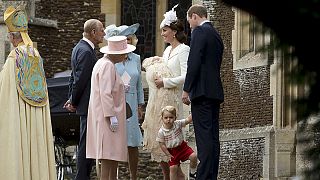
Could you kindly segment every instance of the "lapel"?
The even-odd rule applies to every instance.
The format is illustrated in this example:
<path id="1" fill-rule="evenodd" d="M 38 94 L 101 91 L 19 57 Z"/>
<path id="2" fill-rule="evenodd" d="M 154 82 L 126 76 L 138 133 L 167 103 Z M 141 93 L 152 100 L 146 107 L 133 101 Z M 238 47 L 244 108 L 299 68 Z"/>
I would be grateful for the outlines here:
<path id="1" fill-rule="evenodd" d="M 87 46 L 87 48 L 89 48 L 95 55 L 95 50 L 93 49 L 89 43 L 82 39 L 80 40 L 83 45 Z"/>
<path id="2" fill-rule="evenodd" d="M 120 75 L 121 77 L 122 75 L 125 71 L 128 71 L 125 69 L 129 69 L 133 66 L 128 65 L 132 62 L 130 61 L 133 61 L 133 54 L 132 52 L 128 54 L 128 59 L 124 62 L 116 63 L 117 71 Z"/>
<path id="3" fill-rule="evenodd" d="M 177 54 L 178 56 L 179 51 L 182 46 L 180 46 L 183 44 L 178 45 L 176 48 L 175 47 L 169 55 L 168 60 L 176 56 Z"/>
<path id="4" fill-rule="evenodd" d="M 124 72 L 125 70 L 125 65 L 121 62 L 120 63 L 116 63 L 115 65 L 118 73 L 119 73 L 119 74 L 121 77 Z"/>
<path id="5" fill-rule="evenodd" d="M 94 57 L 94 62 L 98 62 L 96 61 L 98 60 L 96 54 L 95 49 L 93 49 L 89 43 L 82 39 L 80 40 L 81 44 L 85 45 L 83 46 L 87 46 L 87 48 L 91 50 L 92 54 Z"/>

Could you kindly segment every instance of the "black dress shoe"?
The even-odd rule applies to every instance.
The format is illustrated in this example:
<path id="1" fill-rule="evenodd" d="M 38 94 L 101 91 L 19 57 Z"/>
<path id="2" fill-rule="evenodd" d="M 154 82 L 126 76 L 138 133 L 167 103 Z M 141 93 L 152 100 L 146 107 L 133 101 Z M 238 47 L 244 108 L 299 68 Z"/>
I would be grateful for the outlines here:
<path id="1" fill-rule="evenodd" d="M 189 175 L 190 178 L 195 179 L 196 179 L 196 176 L 197 172 L 193 173 L 190 172 Z"/>

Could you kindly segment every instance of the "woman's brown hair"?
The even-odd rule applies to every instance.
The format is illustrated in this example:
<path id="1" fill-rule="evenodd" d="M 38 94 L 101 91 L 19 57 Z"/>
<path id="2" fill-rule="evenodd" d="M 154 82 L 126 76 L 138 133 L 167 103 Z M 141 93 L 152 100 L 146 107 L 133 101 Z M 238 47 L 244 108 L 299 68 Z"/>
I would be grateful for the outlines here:
<path id="1" fill-rule="evenodd" d="M 184 31 L 184 26 L 181 20 L 177 20 L 177 21 L 171 23 L 170 26 L 167 26 L 171 29 L 175 31 L 176 31 L 176 32 L 175 36 L 177 40 L 181 43 L 185 43 L 187 41 L 187 37 Z"/>

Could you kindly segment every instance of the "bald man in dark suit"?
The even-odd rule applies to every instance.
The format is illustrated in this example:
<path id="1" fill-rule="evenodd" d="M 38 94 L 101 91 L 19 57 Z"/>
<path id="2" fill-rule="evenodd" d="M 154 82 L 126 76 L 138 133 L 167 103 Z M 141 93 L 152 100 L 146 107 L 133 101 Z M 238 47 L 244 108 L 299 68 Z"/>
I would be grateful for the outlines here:
<path id="1" fill-rule="evenodd" d="M 76 175 L 75 180 L 89 180 L 93 160 L 86 158 L 86 140 L 87 118 L 89 99 L 90 98 L 91 74 L 94 66 L 97 61 L 96 53 L 94 49 L 98 44 L 103 42 L 103 39 L 105 35 L 104 28 L 103 24 L 99 20 L 95 19 L 88 19 L 84 24 L 84 28 L 83 37 L 77 44 L 73 49 L 71 57 L 71 65 L 72 71 L 71 76 L 69 82 L 69 100 L 65 103 L 64 108 L 72 112 L 76 112 L 76 114 L 80 116 L 80 138 L 78 147 L 77 158 L 77 171 Z"/>

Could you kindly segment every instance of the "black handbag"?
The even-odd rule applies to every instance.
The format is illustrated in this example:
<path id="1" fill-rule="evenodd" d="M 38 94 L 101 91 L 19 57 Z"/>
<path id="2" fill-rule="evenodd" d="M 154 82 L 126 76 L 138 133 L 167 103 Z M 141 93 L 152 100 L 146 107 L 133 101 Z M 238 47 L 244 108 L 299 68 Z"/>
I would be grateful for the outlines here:
<path id="1" fill-rule="evenodd" d="M 128 118 L 132 117 L 132 110 L 129 104 L 126 102 L 126 119 L 130 119 Z"/>

